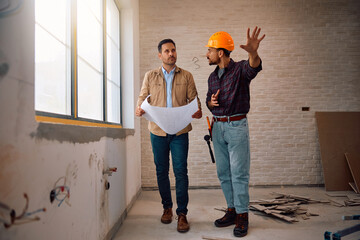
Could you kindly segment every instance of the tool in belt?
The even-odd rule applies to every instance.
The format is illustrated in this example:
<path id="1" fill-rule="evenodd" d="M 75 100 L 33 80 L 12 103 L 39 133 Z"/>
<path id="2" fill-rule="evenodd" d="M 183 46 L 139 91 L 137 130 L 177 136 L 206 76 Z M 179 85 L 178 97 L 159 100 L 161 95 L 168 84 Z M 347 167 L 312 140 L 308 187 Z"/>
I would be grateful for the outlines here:
<path id="1" fill-rule="evenodd" d="M 205 142 L 206 141 L 209 148 L 209 152 L 211 157 L 212 163 L 215 163 L 215 159 L 211 148 L 210 141 L 211 140 L 212 142 L 212 123 L 211 125 L 208 117 L 206 117 L 207 119 L 208 127 L 209 135 L 205 135 L 204 138 Z"/>

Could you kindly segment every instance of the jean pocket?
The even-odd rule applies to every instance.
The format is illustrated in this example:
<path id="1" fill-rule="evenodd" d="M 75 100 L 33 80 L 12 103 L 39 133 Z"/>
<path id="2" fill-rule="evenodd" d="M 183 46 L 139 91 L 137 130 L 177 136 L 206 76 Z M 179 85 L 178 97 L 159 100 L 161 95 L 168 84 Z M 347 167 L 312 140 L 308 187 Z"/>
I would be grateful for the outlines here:
<path id="1" fill-rule="evenodd" d="M 247 127 L 247 123 L 246 119 L 244 119 L 237 121 L 233 121 L 228 124 L 232 127 L 239 128 L 245 128 Z"/>

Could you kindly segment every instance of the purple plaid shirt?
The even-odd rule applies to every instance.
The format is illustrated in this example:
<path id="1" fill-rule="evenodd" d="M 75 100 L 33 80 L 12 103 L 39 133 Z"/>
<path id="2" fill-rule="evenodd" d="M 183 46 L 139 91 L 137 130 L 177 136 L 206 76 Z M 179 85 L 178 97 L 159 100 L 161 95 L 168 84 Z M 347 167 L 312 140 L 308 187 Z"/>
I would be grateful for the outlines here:
<path id="1" fill-rule="evenodd" d="M 220 92 L 218 96 L 218 100 L 219 106 L 215 107 L 211 110 L 212 114 L 216 116 L 231 116 L 237 114 L 245 114 L 249 112 L 250 106 L 250 93 L 249 88 L 251 80 L 256 77 L 257 73 L 262 70 L 262 63 L 256 68 L 252 68 L 249 64 L 248 60 L 243 60 L 238 62 L 234 62 L 231 58 L 230 63 L 223 74 L 219 80 L 218 73 L 219 66 L 210 74 L 208 81 L 208 89 L 206 103 L 209 109 L 208 103 L 211 99 L 211 95 L 216 93 L 219 88 Z"/>

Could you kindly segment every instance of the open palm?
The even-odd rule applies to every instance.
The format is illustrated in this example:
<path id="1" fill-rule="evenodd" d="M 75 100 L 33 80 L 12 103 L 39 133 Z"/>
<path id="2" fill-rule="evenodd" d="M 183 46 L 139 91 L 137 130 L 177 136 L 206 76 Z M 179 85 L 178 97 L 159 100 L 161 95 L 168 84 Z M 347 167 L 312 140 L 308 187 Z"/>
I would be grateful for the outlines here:
<path id="1" fill-rule="evenodd" d="M 240 45 L 240 47 L 249 53 L 253 53 L 256 52 L 259 47 L 260 42 L 265 38 L 265 34 L 260 38 L 258 38 L 260 33 L 261 29 L 256 26 L 252 33 L 251 37 L 250 34 L 250 28 L 248 28 L 247 33 L 247 41 L 246 45 Z"/>

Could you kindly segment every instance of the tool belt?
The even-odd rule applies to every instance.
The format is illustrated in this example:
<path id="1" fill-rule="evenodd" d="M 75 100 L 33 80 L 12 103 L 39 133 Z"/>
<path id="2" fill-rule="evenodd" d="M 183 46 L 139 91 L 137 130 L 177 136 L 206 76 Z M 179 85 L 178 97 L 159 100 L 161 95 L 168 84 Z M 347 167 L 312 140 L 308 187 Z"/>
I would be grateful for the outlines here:
<path id="1" fill-rule="evenodd" d="M 227 122 L 238 121 L 242 119 L 246 118 L 246 114 L 244 115 L 235 116 L 231 117 L 233 116 L 225 117 L 215 117 L 214 115 L 213 120 L 215 122 Z"/>

